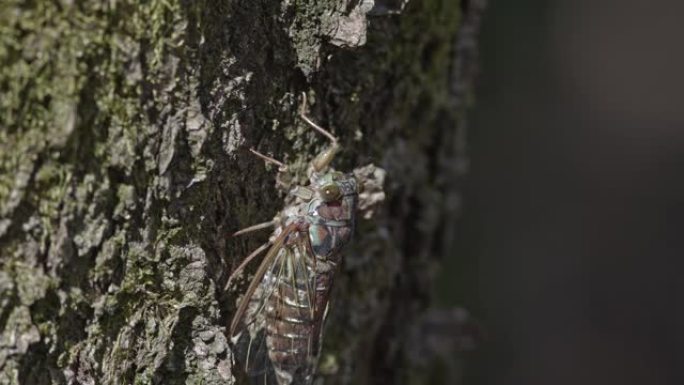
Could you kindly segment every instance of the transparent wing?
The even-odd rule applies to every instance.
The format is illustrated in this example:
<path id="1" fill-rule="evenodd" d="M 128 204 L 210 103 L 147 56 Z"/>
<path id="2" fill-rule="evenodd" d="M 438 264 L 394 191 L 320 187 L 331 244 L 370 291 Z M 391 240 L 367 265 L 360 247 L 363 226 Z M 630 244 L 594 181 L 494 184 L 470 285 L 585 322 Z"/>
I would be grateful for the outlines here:
<path id="1" fill-rule="evenodd" d="M 274 294 L 278 289 L 277 281 L 284 271 L 283 267 L 287 258 L 285 249 L 281 249 L 279 253 L 267 272 L 263 277 L 258 287 L 250 298 L 245 298 L 249 303 L 244 315 L 242 323 L 235 332 L 239 333 L 235 342 L 235 351 L 238 361 L 243 367 L 253 384 L 278 385 L 277 377 L 275 373 L 275 367 L 271 361 L 267 342 L 268 330 L 266 309 Z"/>
<path id="2" fill-rule="evenodd" d="M 309 384 L 313 375 L 319 345 L 321 312 L 317 306 L 315 266 L 306 261 L 313 261 L 313 256 L 309 254 L 308 236 L 295 233 L 296 239 L 294 245 L 285 244 L 295 228 L 291 225 L 284 229 L 266 256 L 239 307 L 231 326 L 231 335 L 237 335 L 233 340 L 238 361 L 243 365 L 253 384 L 273 385 L 294 384 Z"/>

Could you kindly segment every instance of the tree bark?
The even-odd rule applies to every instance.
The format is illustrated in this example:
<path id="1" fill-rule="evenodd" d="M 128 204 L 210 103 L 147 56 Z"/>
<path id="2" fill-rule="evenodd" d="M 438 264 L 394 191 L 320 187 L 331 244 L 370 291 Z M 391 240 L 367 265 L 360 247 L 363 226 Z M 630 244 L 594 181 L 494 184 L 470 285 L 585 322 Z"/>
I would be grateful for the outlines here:
<path id="1" fill-rule="evenodd" d="M 338 170 L 362 172 L 371 163 L 386 169 L 387 182 L 376 191 L 374 213 L 365 210 L 335 287 L 318 377 L 330 384 L 399 384 L 434 383 L 454 375 L 449 362 L 439 363 L 439 350 L 425 341 L 425 325 L 440 259 L 448 257 L 459 205 L 458 181 L 468 167 L 464 151 L 465 115 L 476 54 L 474 38 L 479 22 L 481 2 L 442 0 L 401 2 L 357 0 L 267 0 L 31 1 L 7 0 L 0 7 L 0 384 L 222 384 L 242 382 L 225 334 L 241 291 L 223 291 L 229 274 L 248 253 L 266 240 L 268 231 L 243 238 L 227 238 L 234 230 L 271 219 L 282 206 L 283 192 L 275 185 L 275 170 L 244 150 L 251 147 L 289 163 L 293 183 L 303 182 L 305 165 L 327 143 L 296 118 L 302 91 L 309 95 L 311 117 L 338 136 L 344 149 L 333 164 Z"/>

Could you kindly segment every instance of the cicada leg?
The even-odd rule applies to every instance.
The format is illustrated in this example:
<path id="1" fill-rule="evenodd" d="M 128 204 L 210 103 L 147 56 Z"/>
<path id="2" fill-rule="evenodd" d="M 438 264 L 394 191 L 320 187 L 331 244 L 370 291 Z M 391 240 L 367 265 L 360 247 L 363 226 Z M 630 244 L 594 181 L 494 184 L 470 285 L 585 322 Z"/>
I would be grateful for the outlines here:
<path id="1" fill-rule="evenodd" d="M 303 121 L 330 140 L 331 145 L 317 156 L 310 164 L 315 172 L 319 172 L 325 169 L 330 164 L 340 148 L 337 138 L 328 131 L 311 120 L 305 113 L 307 102 L 306 93 L 303 93 L 303 100 L 300 108 L 299 115 Z"/>
<path id="2" fill-rule="evenodd" d="M 225 286 L 224 290 L 227 290 L 230 286 L 231 283 L 254 258 L 258 255 L 265 251 L 274 243 L 270 240 L 265 243 L 255 250 L 243 260 L 243 261 L 231 274 Z"/>
<path id="3" fill-rule="evenodd" d="M 286 190 L 289 188 L 289 183 L 285 182 L 280 177 L 289 170 L 288 166 L 284 163 L 274 158 L 261 153 L 250 147 L 249 151 L 254 155 L 260 158 L 266 162 L 276 165 L 278 168 L 278 174 L 276 177 L 276 185 Z"/>
<path id="4" fill-rule="evenodd" d="M 232 234 L 232 236 L 237 236 L 256 231 L 272 227 L 276 225 L 276 220 L 271 220 L 273 221 L 266 222 L 251 226 L 248 227 L 240 230 Z"/>
<path id="5" fill-rule="evenodd" d="M 282 162 L 261 153 L 257 151 L 250 147 L 249 151 L 253 154 L 267 162 L 275 165 L 278 166 L 278 170 L 281 172 L 285 172 L 288 170 L 288 166 Z"/>

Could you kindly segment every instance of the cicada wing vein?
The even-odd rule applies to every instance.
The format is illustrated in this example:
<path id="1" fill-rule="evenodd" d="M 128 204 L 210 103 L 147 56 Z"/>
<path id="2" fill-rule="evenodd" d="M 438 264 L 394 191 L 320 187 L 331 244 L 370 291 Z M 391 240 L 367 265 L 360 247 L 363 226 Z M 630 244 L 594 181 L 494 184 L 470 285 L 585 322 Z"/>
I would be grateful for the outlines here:
<path id="1" fill-rule="evenodd" d="M 298 239 L 294 247 L 286 251 L 286 272 L 278 282 L 278 288 L 275 294 L 275 311 L 270 315 L 269 324 L 271 357 L 276 367 L 276 374 L 280 377 L 281 383 L 303 385 L 311 383 L 317 360 L 319 335 L 315 332 L 319 328 L 316 307 L 317 300 L 315 287 L 316 277 L 314 266 L 315 255 L 309 253 L 310 248 L 305 247 L 308 242 L 308 233 Z"/>
<path id="2" fill-rule="evenodd" d="M 270 359 L 267 339 L 266 316 L 265 311 L 272 296 L 276 294 L 278 280 L 282 279 L 286 265 L 285 249 L 281 248 L 257 288 L 253 293 L 244 315 L 244 328 L 239 328 L 237 335 L 232 339 L 238 360 L 253 384 L 266 385 L 280 385 L 275 374 L 274 367 Z"/>
<path id="3" fill-rule="evenodd" d="M 234 339 L 239 360 L 254 384 L 280 384 L 284 383 L 303 384 L 310 383 L 318 353 L 317 313 L 315 258 L 311 251 L 307 233 L 303 231 L 293 246 L 286 246 L 288 236 L 296 230 L 296 224 L 291 224 L 282 231 L 265 257 L 239 306 L 231 325 L 231 337 L 241 331 L 245 331 Z"/>

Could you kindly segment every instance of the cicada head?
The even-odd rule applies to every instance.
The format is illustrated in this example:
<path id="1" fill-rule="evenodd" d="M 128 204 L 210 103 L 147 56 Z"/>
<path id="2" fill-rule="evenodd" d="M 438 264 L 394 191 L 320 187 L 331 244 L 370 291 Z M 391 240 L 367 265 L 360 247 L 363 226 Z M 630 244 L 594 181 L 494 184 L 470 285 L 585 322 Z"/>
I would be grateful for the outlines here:
<path id="1" fill-rule="evenodd" d="M 323 174 L 315 175 L 312 179 L 312 183 L 311 187 L 315 190 L 317 195 L 322 202 L 330 203 L 342 201 L 346 197 L 354 196 L 358 195 L 357 184 L 354 176 L 350 174 L 346 174 L 336 171 L 331 171 Z"/>

